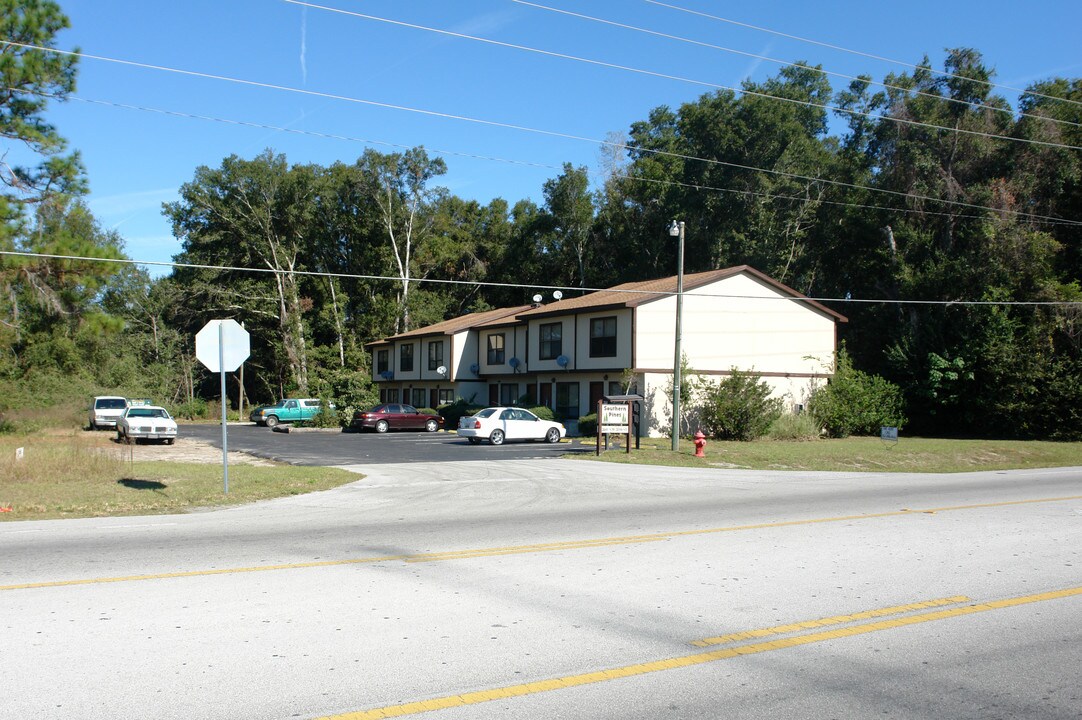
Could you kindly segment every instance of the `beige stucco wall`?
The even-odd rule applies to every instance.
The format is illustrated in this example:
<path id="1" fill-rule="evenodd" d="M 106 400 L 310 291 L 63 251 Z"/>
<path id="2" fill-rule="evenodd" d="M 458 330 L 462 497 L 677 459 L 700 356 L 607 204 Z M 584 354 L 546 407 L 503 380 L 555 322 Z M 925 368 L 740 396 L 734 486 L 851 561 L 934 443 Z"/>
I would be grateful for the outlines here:
<path id="1" fill-rule="evenodd" d="M 394 344 L 393 358 L 391 368 L 394 373 L 394 380 L 399 382 L 420 379 L 420 374 L 422 343 L 417 339 L 413 339 L 406 341 L 399 341 Z M 413 346 L 413 370 L 405 372 L 401 370 L 401 361 L 402 347 Z"/>
<path id="2" fill-rule="evenodd" d="M 475 377 L 469 369 L 477 354 L 477 338 L 476 333 L 465 330 L 454 335 L 451 344 L 451 352 L 452 362 L 449 366 L 451 376 L 457 381 L 469 381 Z"/>
<path id="3" fill-rule="evenodd" d="M 575 330 L 576 334 L 573 347 L 579 348 L 574 368 L 584 371 L 603 369 L 605 370 L 630 368 L 632 364 L 632 325 L 633 313 L 631 309 L 624 308 L 615 310 L 587 313 L 579 315 Z M 615 357 L 590 358 L 590 340 L 591 320 L 595 318 L 606 318 L 615 316 L 617 328 L 617 353 Z"/>
<path id="4" fill-rule="evenodd" d="M 575 369 L 576 357 L 575 338 L 575 316 L 569 315 L 567 316 L 529 320 L 529 332 L 528 365 L 530 372 L 541 373 L 561 372 Z M 570 362 L 567 368 L 561 368 L 554 359 L 541 360 L 539 356 L 540 346 L 540 326 L 559 322 L 562 326 L 562 354 L 568 357 Z"/>
<path id="5" fill-rule="evenodd" d="M 777 373 L 822 373 L 832 360 L 835 342 L 835 323 L 833 318 L 812 309 L 806 304 L 785 299 L 778 291 L 746 275 L 739 275 L 685 293 L 682 316 L 681 350 L 692 368 L 715 371 L 726 371 L 733 367 L 762 374 Z M 675 315 L 676 297 L 666 297 L 637 307 L 636 320 L 636 367 L 646 370 L 672 370 L 674 359 Z"/>
<path id="6" fill-rule="evenodd" d="M 638 387 L 643 388 L 645 428 L 644 434 L 653 437 L 668 436 L 670 432 L 672 397 L 671 383 L 672 373 L 645 373 L 641 377 Z M 782 399 L 786 411 L 793 412 L 806 405 L 812 390 L 826 382 L 826 378 L 788 377 L 762 377 L 761 380 L 771 387 L 771 396 Z M 692 377 L 695 382 L 703 381 L 715 383 L 725 379 L 725 375 Z M 693 415 L 689 432 L 693 434 L 696 428 L 696 421 Z M 693 398 L 692 405 L 696 405 L 698 401 Z"/>
<path id="7" fill-rule="evenodd" d="M 520 375 L 527 371 L 527 329 L 525 325 L 515 325 L 480 329 L 476 334 L 478 338 L 479 361 L 481 375 Z M 492 335 L 504 335 L 504 364 L 488 364 L 488 338 Z M 511 367 L 510 361 L 516 357 L 520 362 L 517 370 Z"/>

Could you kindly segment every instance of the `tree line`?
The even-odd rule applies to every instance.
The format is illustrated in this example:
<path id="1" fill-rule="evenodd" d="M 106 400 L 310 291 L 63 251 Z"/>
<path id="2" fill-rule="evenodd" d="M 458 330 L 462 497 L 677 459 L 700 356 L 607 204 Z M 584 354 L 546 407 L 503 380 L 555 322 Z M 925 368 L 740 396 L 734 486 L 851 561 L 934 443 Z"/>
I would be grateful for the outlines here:
<path id="1" fill-rule="evenodd" d="M 78 156 L 43 118 L 44 94 L 63 96 L 74 88 L 76 59 L 8 46 L 1 52 L 0 135 L 29 147 L 41 160 L 36 167 L 2 169 L 0 248 L 36 254 L 0 257 L 0 344 L 7 357 L 0 378 L 12 391 L 0 405 L 27 401 L 26 387 L 124 388 L 176 404 L 197 403 L 216 391 L 193 357 L 193 336 L 209 317 L 236 317 L 251 332 L 253 349 L 243 380 L 245 397 L 258 402 L 294 392 L 361 404 L 373 399 L 366 342 L 472 311 L 528 303 L 537 286 L 593 288 L 675 274 L 675 252 L 666 228 L 673 217 L 685 221 L 687 273 L 746 263 L 850 317 L 839 333 L 855 368 L 894 382 L 902 391 L 912 433 L 1055 438 L 1082 438 L 1082 105 L 1082 79 L 1052 78 L 1031 85 L 1014 106 L 992 91 L 993 71 L 976 49 L 951 49 L 939 73 L 925 57 L 915 70 L 833 89 L 820 67 L 797 63 L 764 82 L 744 82 L 741 93 L 714 91 L 676 109 L 660 106 L 608 141 L 602 169 L 569 165 L 542 186 L 543 202 L 496 199 L 486 204 L 454 195 L 438 184 L 447 163 L 418 147 L 397 154 L 366 150 L 360 157 L 328 165 L 297 164 L 271 149 L 251 158 L 228 156 L 217 167 L 197 167 L 175 201 L 162 208 L 183 248 L 170 275 L 155 280 L 131 264 L 49 258 L 44 254 L 123 260 L 123 238 L 101 227 L 82 201 L 87 185 Z M 68 21 L 52 1 L 19 0 L 1 22 L 7 38 L 45 47 Z"/>

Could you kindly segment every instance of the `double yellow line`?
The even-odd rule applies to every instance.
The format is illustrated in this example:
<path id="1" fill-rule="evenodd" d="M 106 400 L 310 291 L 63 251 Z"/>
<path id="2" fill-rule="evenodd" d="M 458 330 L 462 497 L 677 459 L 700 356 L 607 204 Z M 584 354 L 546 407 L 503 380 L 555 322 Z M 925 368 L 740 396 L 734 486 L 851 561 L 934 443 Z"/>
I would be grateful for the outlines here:
<path id="1" fill-rule="evenodd" d="M 919 613 L 915 611 L 972 601 L 966 596 L 956 596 L 778 626 L 693 641 L 692 645 L 703 647 L 777 635 L 783 635 L 830 626 L 845 625 L 834 629 L 791 635 L 763 642 L 740 645 L 688 655 L 591 672 L 376 708 L 325 717 L 321 720 L 379 720 L 416 714 L 580 686 L 693 666 L 744 655 L 750 655 L 924 623 L 1039 602 L 1082 595 L 1082 586 L 1067 589 Z M 844 625 L 858 620 L 893 615 L 901 616 L 869 623 Z"/>

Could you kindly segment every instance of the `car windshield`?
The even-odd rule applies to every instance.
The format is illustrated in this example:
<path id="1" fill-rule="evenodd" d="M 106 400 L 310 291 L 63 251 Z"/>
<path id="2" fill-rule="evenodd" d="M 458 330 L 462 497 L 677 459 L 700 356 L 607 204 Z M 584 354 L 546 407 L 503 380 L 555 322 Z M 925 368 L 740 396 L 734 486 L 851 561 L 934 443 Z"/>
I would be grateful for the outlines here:
<path id="1" fill-rule="evenodd" d="M 119 398 L 98 399 L 95 404 L 95 409 L 121 409 L 125 408 L 127 404 L 126 400 Z"/>
<path id="2" fill-rule="evenodd" d="M 476 413 L 475 417 L 487 418 L 491 416 L 498 411 L 496 408 L 486 408 Z"/>
<path id="3" fill-rule="evenodd" d="M 163 418 L 168 416 L 165 410 L 158 408 L 134 408 L 128 411 L 128 417 L 140 417 Z"/>

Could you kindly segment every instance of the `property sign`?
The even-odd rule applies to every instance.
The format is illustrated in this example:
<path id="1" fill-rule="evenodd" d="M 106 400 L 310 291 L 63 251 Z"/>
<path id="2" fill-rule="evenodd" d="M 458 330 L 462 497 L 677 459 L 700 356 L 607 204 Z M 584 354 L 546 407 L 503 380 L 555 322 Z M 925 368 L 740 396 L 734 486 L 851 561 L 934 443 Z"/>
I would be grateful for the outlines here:
<path id="1" fill-rule="evenodd" d="M 898 427 L 882 426 L 881 429 L 881 440 L 888 442 L 898 442 Z"/>
<path id="2" fill-rule="evenodd" d="M 629 434 L 630 420 L 630 408 L 627 403 L 615 404 L 602 403 L 600 407 L 599 420 L 600 432 L 603 434 Z"/>

